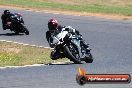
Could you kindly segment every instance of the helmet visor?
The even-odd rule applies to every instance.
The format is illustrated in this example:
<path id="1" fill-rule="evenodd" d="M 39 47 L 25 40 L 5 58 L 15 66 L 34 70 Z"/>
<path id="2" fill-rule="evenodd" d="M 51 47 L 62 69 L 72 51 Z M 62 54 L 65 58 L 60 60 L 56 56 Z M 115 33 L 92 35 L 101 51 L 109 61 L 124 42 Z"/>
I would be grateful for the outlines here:
<path id="1" fill-rule="evenodd" d="M 50 22 L 48 25 L 49 31 L 53 31 L 56 30 L 56 26 L 54 24 L 50 24 Z"/>

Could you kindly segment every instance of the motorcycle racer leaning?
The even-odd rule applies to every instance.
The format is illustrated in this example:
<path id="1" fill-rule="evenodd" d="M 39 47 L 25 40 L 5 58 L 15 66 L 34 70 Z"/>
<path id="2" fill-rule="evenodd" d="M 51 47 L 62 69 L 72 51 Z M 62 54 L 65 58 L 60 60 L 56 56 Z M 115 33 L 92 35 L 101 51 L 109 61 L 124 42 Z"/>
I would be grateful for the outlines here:
<path id="1" fill-rule="evenodd" d="M 46 38 L 51 48 L 54 48 L 55 47 L 53 43 L 53 37 L 60 33 L 62 30 L 62 29 L 69 32 L 69 33 L 76 34 L 79 36 L 83 43 L 83 45 L 87 51 L 88 53 L 90 50 L 88 44 L 87 44 L 83 41 L 82 36 L 79 32 L 79 31 L 75 29 L 70 26 L 65 26 L 59 25 L 56 19 L 50 19 L 48 22 L 48 29 L 49 29 L 46 33 Z M 52 60 L 56 60 L 56 59 L 64 57 L 64 55 L 60 55 L 59 51 L 58 50 L 60 49 L 57 49 L 53 52 L 55 53 L 50 55 L 52 56 L 50 56 Z"/>
<path id="2" fill-rule="evenodd" d="M 4 11 L 1 17 L 3 26 L 3 30 L 9 29 L 13 30 L 10 24 L 11 24 L 13 17 L 18 16 L 16 17 L 21 17 L 22 18 L 22 16 L 22 15 L 18 13 L 13 13 L 15 14 L 12 13 L 8 10 L 4 10 Z M 23 18 L 22 20 L 24 24 Z"/>

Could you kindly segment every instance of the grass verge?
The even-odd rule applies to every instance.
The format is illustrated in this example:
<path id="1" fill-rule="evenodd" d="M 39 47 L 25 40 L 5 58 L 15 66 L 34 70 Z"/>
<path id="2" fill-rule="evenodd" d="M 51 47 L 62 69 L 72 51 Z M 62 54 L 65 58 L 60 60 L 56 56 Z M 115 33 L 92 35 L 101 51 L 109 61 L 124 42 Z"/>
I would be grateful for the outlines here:
<path id="1" fill-rule="evenodd" d="M 59 3 L 59 0 L 55 1 L 57 2 L 54 1 L 54 2 L 50 0 L 0 0 L 0 5 L 13 5 L 22 7 L 37 8 L 42 8 L 40 9 L 45 8 L 53 9 L 58 10 L 56 9 L 63 10 L 67 10 L 74 11 L 83 12 L 98 13 L 113 14 L 123 15 L 128 16 L 132 16 L 132 8 L 129 4 L 129 6 L 123 6 L 117 5 L 119 6 L 113 5 L 109 5 L 111 6 L 104 4 L 97 4 L 99 3 L 94 4 L 90 4 L 87 2 L 82 4 L 76 3 L 78 4 L 71 4 Z M 82 0 L 78 0 L 79 3 Z M 61 0 L 63 1 L 65 0 Z"/>
<path id="2" fill-rule="evenodd" d="M 50 56 L 49 58 L 51 50 L 47 48 L 41 48 L 29 46 L 26 46 L 18 44 L 4 42 L 0 42 L 0 67 L 7 66 L 21 66 L 25 65 L 40 64 L 46 64 L 50 63 L 63 62 L 68 60 L 64 58 L 63 59 L 59 59 L 54 61 L 50 59 Z"/>

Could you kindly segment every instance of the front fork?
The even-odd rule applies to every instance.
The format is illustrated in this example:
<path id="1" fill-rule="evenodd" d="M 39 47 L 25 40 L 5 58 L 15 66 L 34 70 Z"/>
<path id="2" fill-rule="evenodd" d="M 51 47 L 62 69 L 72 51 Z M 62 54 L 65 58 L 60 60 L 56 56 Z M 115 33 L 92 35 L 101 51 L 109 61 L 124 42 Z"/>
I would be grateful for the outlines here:
<path id="1" fill-rule="evenodd" d="M 74 40 L 70 42 L 72 42 L 72 44 L 74 44 L 77 48 L 80 59 L 84 58 L 86 56 L 82 53 L 81 42 L 82 41 L 78 41 Z"/>

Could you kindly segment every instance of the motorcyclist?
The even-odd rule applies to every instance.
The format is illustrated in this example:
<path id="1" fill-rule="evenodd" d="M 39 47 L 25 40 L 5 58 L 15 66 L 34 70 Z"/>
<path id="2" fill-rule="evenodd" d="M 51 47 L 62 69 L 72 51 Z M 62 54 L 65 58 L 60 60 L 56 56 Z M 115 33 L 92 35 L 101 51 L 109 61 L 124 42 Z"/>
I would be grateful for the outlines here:
<path id="1" fill-rule="evenodd" d="M 13 30 L 11 26 L 11 24 L 13 17 L 17 16 L 18 17 L 22 17 L 21 14 L 17 13 L 12 14 L 14 13 L 12 13 L 8 10 L 4 10 L 4 11 L 1 17 L 2 21 L 2 24 L 3 30 L 9 29 Z M 22 19 L 23 23 L 25 22 L 23 21 Z"/>
<path id="2" fill-rule="evenodd" d="M 81 36 L 82 36 L 79 32 L 79 31 L 75 29 L 70 26 L 63 26 L 59 25 L 56 19 L 50 19 L 48 23 L 48 27 L 49 29 L 46 33 L 46 38 L 51 48 L 54 48 L 53 39 L 53 37 L 60 33 L 62 30 L 63 29 L 64 31 L 64 29 L 69 32 L 73 34 L 75 33 L 76 34 L 79 36 L 83 43 L 83 45 L 85 48 L 85 50 L 86 48 L 88 53 L 90 50 L 88 47 L 89 47 L 88 44 L 86 44 L 83 40 Z M 62 56 L 59 55 L 59 51 L 56 51 L 60 49 L 55 49 L 57 50 L 54 50 L 54 54 L 51 54 L 51 59 L 55 60 L 56 59 L 60 58 Z"/>

